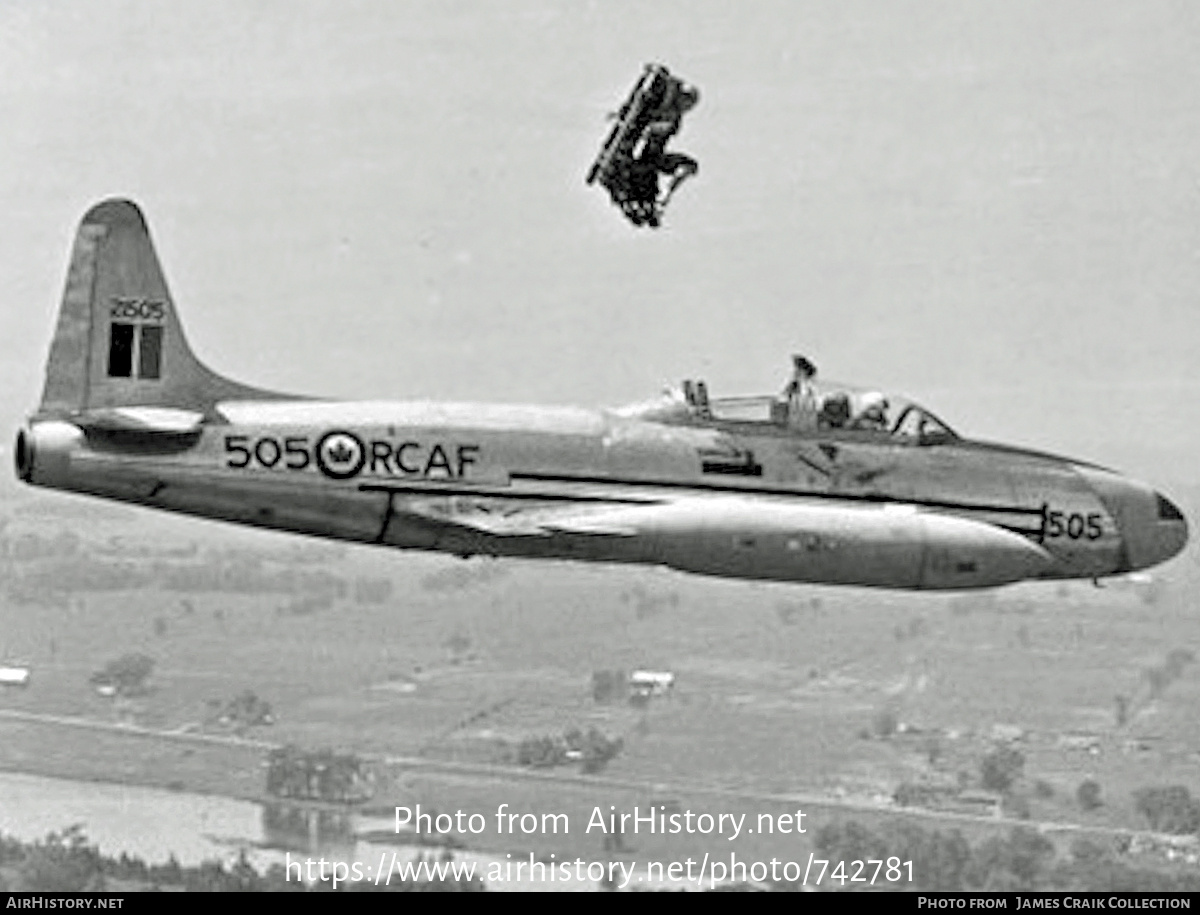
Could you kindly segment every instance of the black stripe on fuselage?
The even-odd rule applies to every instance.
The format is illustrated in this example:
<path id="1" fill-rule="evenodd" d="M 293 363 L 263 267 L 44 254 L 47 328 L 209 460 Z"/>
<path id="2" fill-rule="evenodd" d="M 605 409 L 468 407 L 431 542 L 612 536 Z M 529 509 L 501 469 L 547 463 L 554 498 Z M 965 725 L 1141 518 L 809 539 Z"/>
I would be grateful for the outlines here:
<path id="1" fill-rule="evenodd" d="M 872 503 L 916 505 L 921 507 L 951 510 L 1041 516 L 1043 508 L 921 499 L 905 499 L 878 494 L 839 493 L 774 487 L 731 486 L 701 481 L 692 482 L 630 479 L 562 474 L 546 474 L 513 472 L 510 479 L 546 483 L 568 483 L 633 487 L 647 487 L 706 491 L 745 495 L 789 496 L 837 501 L 852 501 Z M 588 501 L 620 501 L 603 497 L 590 497 Z M 567 500 L 577 500 L 575 496 L 561 496 Z M 455 494 L 463 494 L 463 490 L 455 490 Z M 523 498 L 539 498 L 531 494 Z"/>
<path id="2" fill-rule="evenodd" d="M 358 488 L 363 492 L 403 493 L 410 495 L 493 497 L 512 500 L 643 505 L 661 503 L 659 499 L 648 498 L 567 494 L 559 492 L 553 493 L 513 490 L 507 487 L 448 486 L 419 483 L 406 484 L 400 483 L 387 483 L 371 484 L 363 483 Z"/>

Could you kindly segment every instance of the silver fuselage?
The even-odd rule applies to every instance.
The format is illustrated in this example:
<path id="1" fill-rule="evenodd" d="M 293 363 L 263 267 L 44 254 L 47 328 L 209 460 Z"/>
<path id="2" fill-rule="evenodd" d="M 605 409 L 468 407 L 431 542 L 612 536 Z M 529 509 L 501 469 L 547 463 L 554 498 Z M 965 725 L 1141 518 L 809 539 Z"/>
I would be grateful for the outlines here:
<path id="1" fill-rule="evenodd" d="M 717 422 L 663 423 L 598 411 L 553 407 L 389 402 L 225 401 L 204 419 L 172 430 L 34 417 L 17 446 L 18 474 L 29 483 L 240 523 L 373 544 L 453 553 L 654 564 L 697 573 L 740 578 L 920 589 L 978 588 L 1031 579 L 1095 578 L 1147 568 L 1176 554 L 1187 541 L 1187 525 L 1178 509 L 1153 490 L 1109 471 L 1054 456 L 963 440 L 924 444 L 865 432 L 802 432 L 760 424 Z"/>

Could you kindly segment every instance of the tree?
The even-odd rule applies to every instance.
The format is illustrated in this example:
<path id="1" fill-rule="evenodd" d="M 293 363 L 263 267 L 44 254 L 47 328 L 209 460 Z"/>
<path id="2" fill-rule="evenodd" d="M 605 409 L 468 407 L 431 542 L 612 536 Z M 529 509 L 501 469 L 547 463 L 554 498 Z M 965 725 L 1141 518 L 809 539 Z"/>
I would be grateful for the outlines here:
<path id="1" fill-rule="evenodd" d="M 112 661 L 103 669 L 93 675 L 90 682 L 98 686 L 111 686 L 116 688 L 118 692 L 125 694 L 141 692 L 144 688 L 145 681 L 153 670 L 155 663 L 153 659 L 143 654 L 129 653 Z"/>
<path id="2" fill-rule="evenodd" d="M 525 738 L 518 746 L 517 755 L 519 765 L 539 767 L 548 767 L 562 764 L 566 759 L 566 749 L 565 745 L 546 736 Z"/>
<path id="3" fill-rule="evenodd" d="M 827 823 L 819 829 L 816 836 L 816 847 L 830 859 L 859 860 L 884 859 L 888 857 L 890 847 L 888 840 L 855 821 Z"/>
<path id="4" fill-rule="evenodd" d="M 1142 788 L 1134 794 L 1135 808 L 1146 817 L 1151 828 L 1156 831 L 1178 834 L 1195 833 L 1200 827 L 1200 805 L 1191 797 L 1189 789 L 1182 785 Z"/>
<path id="5" fill-rule="evenodd" d="M 896 733 L 899 723 L 897 714 L 892 708 L 885 708 L 878 711 L 873 720 L 873 728 L 875 736 L 881 739 L 886 739 L 892 736 Z"/>
<path id="6" fill-rule="evenodd" d="M 1078 863 L 1084 864 L 1106 862 L 1109 857 L 1108 851 L 1105 846 L 1094 840 L 1086 837 L 1079 837 L 1072 842 L 1070 850 L 1072 859 Z"/>
<path id="7" fill-rule="evenodd" d="M 598 772 L 614 757 L 623 749 L 623 741 L 620 737 L 612 740 L 606 738 L 597 728 L 591 728 L 583 740 L 582 753 L 582 773 L 591 774 Z"/>
<path id="8" fill-rule="evenodd" d="M 1079 805 L 1084 811 L 1090 811 L 1102 806 L 1103 802 L 1101 798 L 1101 787 L 1098 782 L 1093 779 L 1086 779 L 1079 785 L 1076 794 L 1076 798 Z"/>
<path id="9" fill-rule="evenodd" d="M 105 887 L 101 857 L 97 848 L 88 844 L 81 825 L 76 824 L 60 833 L 52 833 L 43 840 L 28 848 L 19 869 L 19 888 L 28 891 L 88 892 L 102 891 Z"/>
<path id="10" fill-rule="evenodd" d="M 992 838 L 986 841 L 972 854 L 965 876 L 966 888 L 993 891 L 1029 890 L 1038 888 L 1039 880 L 1054 858 L 1055 848 L 1053 843 L 1035 831 L 1025 828 L 1016 828 L 1005 838 Z"/>
<path id="11" fill-rule="evenodd" d="M 929 891 L 957 891 L 962 889 L 962 874 L 971 856 L 970 846 L 957 830 L 947 834 L 937 831 L 927 832 L 913 822 L 901 822 L 886 840 L 892 854 L 904 861 L 920 862 L 918 871 L 914 869 L 914 876 L 918 882 L 917 888 Z"/>
<path id="12" fill-rule="evenodd" d="M 1008 791 L 1012 785 L 1022 774 L 1025 760 L 1022 752 L 1006 746 L 998 748 L 984 757 L 981 766 L 981 776 L 983 785 L 986 789 L 1002 793 Z"/>
<path id="13" fill-rule="evenodd" d="M 626 682 L 623 672 L 614 670 L 595 670 L 592 676 L 592 692 L 594 701 L 601 704 L 614 701 L 624 697 Z"/>

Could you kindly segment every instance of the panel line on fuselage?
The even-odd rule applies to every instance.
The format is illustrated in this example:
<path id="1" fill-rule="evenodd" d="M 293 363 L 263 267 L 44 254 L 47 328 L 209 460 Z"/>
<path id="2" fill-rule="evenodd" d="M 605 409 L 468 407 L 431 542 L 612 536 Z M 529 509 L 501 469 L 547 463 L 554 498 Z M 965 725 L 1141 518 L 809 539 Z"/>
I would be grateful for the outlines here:
<path id="1" fill-rule="evenodd" d="M 379 545 L 384 544 L 386 533 L 389 525 L 394 517 L 395 511 L 394 505 L 395 497 L 394 493 L 389 492 L 380 530 L 374 542 Z"/>
<path id="2" fill-rule="evenodd" d="M 513 481 L 572 483 L 600 485 L 698 490 L 731 494 L 795 497 L 828 500 L 910 505 L 926 508 L 1034 516 L 1041 517 L 1043 510 L 1042 506 L 1032 507 L 932 500 L 915 498 L 909 499 L 874 493 L 856 493 L 821 491 L 778 487 L 736 486 L 700 481 L 681 481 L 587 476 L 579 475 L 514 472 L 509 475 Z M 611 501 L 603 497 L 591 497 L 603 501 Z"/>
<path id="3" fill-rule="evenodd" d="M 663 500 L 650 497 L 606 496 L 525 490 L 516 490 L 505 487 L 454 486 L 436 485 L 415 482 L 409 483 L 365 483 L 358 486 L 361 492 L 382 492 L 394 494 L 441 496 L 475 496 L 527 501 L 555 501 L 559 502 L 646 505 L 660 504 Z"/>
<path id="4" fill-rule="evenodd" d="M 1045 538 L 1043 527 L 1033 528 L 1025 528 L 1016 526 L 1001 524 L 996 524 L 995 526 L 1024 537 L 1040 544 L 1044 542 Z"/>

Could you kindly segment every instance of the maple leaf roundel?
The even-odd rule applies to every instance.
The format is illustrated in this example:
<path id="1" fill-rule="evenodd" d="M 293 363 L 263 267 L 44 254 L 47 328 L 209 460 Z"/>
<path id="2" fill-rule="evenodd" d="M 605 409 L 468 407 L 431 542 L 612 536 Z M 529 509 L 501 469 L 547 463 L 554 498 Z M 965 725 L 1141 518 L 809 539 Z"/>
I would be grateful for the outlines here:
<path id="1" fill-rule="evenodd" d="M 352 433 L 341 431 L 330 431 L 322 436 L 315 447 L 315 459 L 320 470 L 328 477 L 339 480 L 348 479 L 355 476 L 362 470 L 366 460 L 366 450 L 362 441 Z"/>

